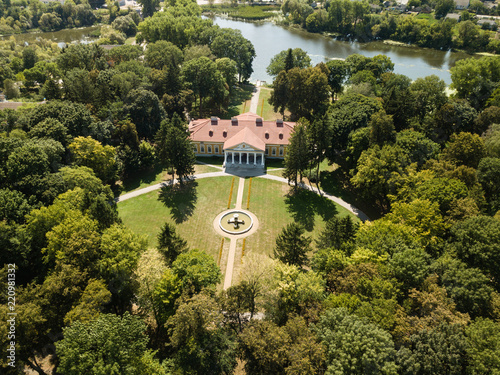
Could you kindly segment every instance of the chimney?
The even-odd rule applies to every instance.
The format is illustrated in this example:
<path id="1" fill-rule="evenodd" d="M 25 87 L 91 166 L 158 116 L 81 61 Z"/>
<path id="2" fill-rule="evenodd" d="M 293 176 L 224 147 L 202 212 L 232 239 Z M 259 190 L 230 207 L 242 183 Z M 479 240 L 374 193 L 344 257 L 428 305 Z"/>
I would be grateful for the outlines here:
<path id="1" fill-rule="evenodd" d="M 234 126 L 238 126 L 238 119 L 235 117 L 234 116 L 231 120 L 231 125 Z"/>
<path id="2" fill-rule="evenodd" d="M 281 119 L 277 119 L 276 122 L 277 127 L 283 127 L 283 120 Z"/>
<path id="3" fill-rule="evenodd" d="M 262 118 L 256 118 L 256 126 L 260 127 L 263 126 L 263 122 Z"/>
<path id="4" fill-rule="evenodd" d="M 218 125 L 218 118 L 216 116 L 212 116 L 211 119 L 211 125 Z"/>

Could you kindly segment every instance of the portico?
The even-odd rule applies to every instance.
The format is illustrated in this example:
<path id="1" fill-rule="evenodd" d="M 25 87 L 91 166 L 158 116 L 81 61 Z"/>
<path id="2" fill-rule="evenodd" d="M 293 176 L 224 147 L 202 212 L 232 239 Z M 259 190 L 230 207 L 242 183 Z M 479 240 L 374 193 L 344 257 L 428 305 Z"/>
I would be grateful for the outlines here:
<path id="1" fill-rule="evenodd" d="M 234 166 L 262 168 L 264 167 L 265 159 L 265 143 L 254 134 L 249 128 L 245 128 L 229 139 L 224 144 L 223 150 L 224 152 L 224 166 Z"/>
<path id="2" fill-rule="evenodd" d="M 264 152 L 256 151 L 248 151 L 244 152 L 242 151 L 228 150 L 224 150 L 224 165 L 231 164 L 255 165 L 264 166 Z"/>

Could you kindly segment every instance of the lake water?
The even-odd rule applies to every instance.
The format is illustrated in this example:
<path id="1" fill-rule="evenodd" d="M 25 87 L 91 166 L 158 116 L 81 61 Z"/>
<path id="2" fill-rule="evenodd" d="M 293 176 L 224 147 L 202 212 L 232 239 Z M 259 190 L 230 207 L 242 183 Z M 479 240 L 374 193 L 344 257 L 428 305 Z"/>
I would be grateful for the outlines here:
<path id="1" fill-rule="evenodd" d="M 449 69 L 459 60 L 471 56 L 464 53 L 446 52 L 415 47 L 389 45 L 382 42 L 363 43 L 338 41 L 319 34 L 310 33 L 302 29 L 280 27 L 269 22 L 247 22 L 218 17 L 213 17 L 214 23 L 224 28 L 240 29 L 243 36 L 252 42 L 256 51 L 256 57 L 253 64 L 254 72 L 251 77 L 250 81 L 263 80 L 269 83 L 273 80 L 266 72 L 266 68 L 273 56 L 285 49 L 298 47 L 306 51 L 311 58 L 313 65 L 331 58 L 343 58 L 356 53 L 369 57 L 381 54 L 387 55 L 395 65 L 394 72 L 406 75 L 413 80 L 430 75 L 435 74 L 449 85 L 451 81 Z"/>
<path id="2" fill-rule="evenodd" d="M 471 56 L 465 53 L 447 52 L 421 48 L 391 45 L 380 42 L 363 43 L 338 41 L 326 36 L 312 33 L 296 28 L 287 28 L 267 22 L 248 22 L 232 20 L 226 18 L 214 17 L 213 22 L 223 28 L 232 28 L 241 30 L 243 36 L 251 41 L 255 48 L 257 55 L 253 63 L 254 72 L 251 77 L 251 81 L 261 80 L 270 83 L 272 79 L 266 72 L 266 68 L 273 56 L 285 49 L 298 47 L 306 51 L 314 64 L 334 58 L 345 58 L 351 54 L 358 53 L 368 57 L 372 57 L 379 54 L 387 55 L 395 65 L 394 71 L 414 79 L 434 74 L 445 81 L 448 86 L 451 82 L 449 69 L 459 60 Z M 39 38 L 49 39 L 62 46 L 76 41 L 89 42 L 94 39 L 88 35 L 100 26 L 93 26 L 76 29 L 70 29 L 53 32 L 16 34 L 14 36 L 17 41 L 31 42 Z M 0 39 L 7 39 L 11 36 L 0 36 Z"/>
<path id="3" fill-rule="evenodd" d="M 39 39 L 47 39 L 59 44 L 60 47 L 62 47 L 66 44 L 77 42 L 87 43 L 96 39 L 89 36 L 90 33 L 100 28 L 100 26 L 90 26 L 81 28 L 67 29 L 51 32 L 43 32 L 31 33 L 13 34 L 13 35 L 17 42 L 33 42 Z M 0 40 L 5 40 L 10 38 L 10 34 L 9 36 L 0 36 Z"/>

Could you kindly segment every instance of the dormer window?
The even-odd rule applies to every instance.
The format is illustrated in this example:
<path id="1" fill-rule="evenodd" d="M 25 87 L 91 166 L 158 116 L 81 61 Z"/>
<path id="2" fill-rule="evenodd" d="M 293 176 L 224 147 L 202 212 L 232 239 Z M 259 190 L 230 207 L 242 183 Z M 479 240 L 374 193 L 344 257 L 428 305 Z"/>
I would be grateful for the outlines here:
<path id="1" fill-rule="evenodd" d="M 218 118 L 216 116 L 212 116 L 211 119 L 211 125 L 218 125 Z"/>
<path id="2" fill-rule="evenodd" d="M 276 122 L 277 127 L 283 127 L 283 120 L 281 119 L 277 119 Z"/>
<path id="3" fill-rule="evenodd" d="M 212 137 L 213 136 L 213 132 L 211 129 L 209 132 L 209 136 Z"/>
<path id="4" fill-rule="evenodd" d="M 279 139 L 282 140 L 283 138 L 283 133 L 280 132 L 279 135 Z"/>
<path id="5" fill-rule="evenodd" d="M 222 134 L 225 139 L 227 136 L 227 132 L 225 129 Z"/>
<path id="6" fill-rule="evenodd" d="M 257 118 L 256 121 L 256 126 L 260 127 L 263 126 L 263 122 L 262 118 Z"/>
<path id="7" fill-rule="evenodd" d="M 269 139 L 269 134 L 266 130 L 265 134 L 265 138 L 268 139 Z"/>
<path id="8" fill-rule="evenodd" d="M 231 119 L 231 125 L 234 126 L 238 126 L 238 119 L 234 117 Z"/>

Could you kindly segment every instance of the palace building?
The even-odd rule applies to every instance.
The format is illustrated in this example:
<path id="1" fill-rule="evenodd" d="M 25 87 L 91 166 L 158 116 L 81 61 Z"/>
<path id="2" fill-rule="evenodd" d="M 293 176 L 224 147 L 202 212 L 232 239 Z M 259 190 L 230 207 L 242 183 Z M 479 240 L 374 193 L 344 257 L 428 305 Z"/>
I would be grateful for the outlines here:
<path id="1" fill-rule="evenodd" d="M 266 121 L 261 117 L 253 113 L 249 112 L 235 117 L 229 120 L 222 120 L 217 117 L 205 119 L 192 120 L 189 125 L 190 138 L 197 156 L 217 156 L 224 157 L 224 166 L 233 166 L 237 165 L 261 167 L 265 166 L 265 158 L 284 158 L 291 133 L 295 125 L 295 122 L 287 122 L 280 119 L 273 121 Z"/>

